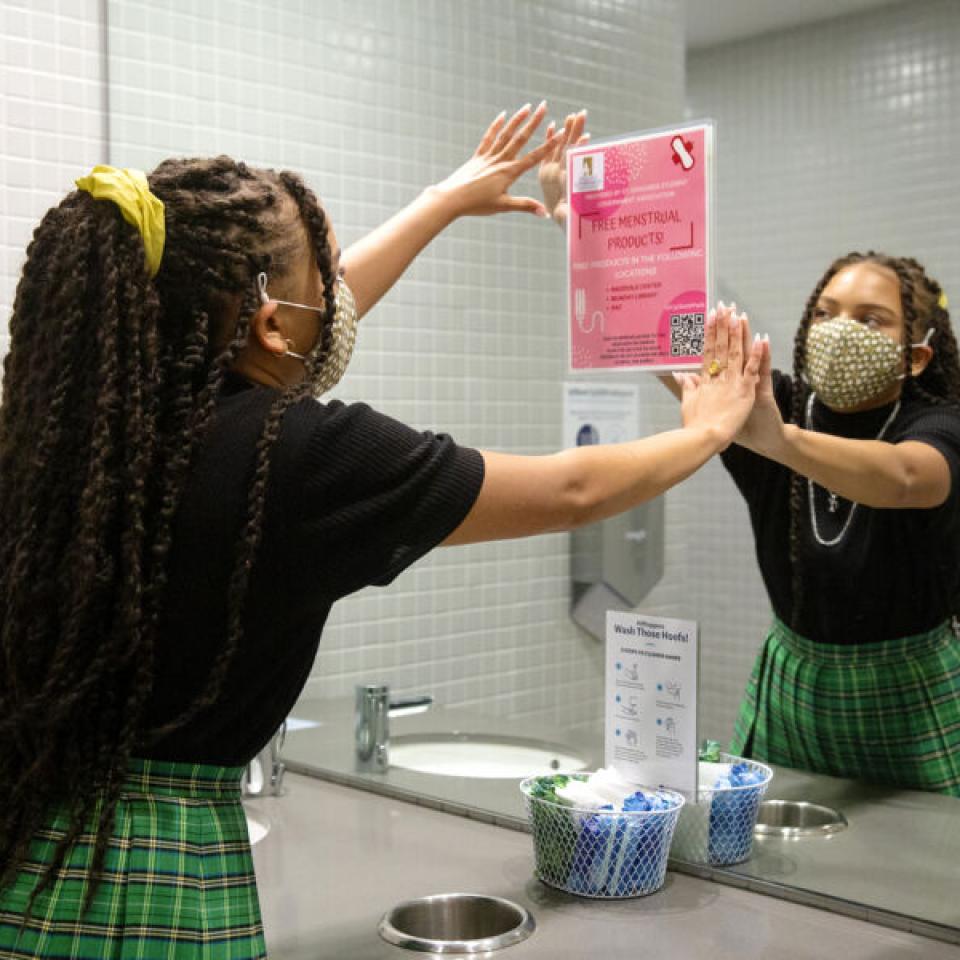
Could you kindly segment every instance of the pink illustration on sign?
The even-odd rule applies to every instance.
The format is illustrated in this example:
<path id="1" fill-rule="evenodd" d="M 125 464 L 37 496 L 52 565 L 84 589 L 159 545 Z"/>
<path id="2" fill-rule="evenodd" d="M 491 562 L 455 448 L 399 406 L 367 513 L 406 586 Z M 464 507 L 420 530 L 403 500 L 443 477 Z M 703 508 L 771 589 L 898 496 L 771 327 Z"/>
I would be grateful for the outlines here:
<path id="1" fill-rule="evenodd" d="M 671 142 L 671 147 L 674 152 L 673 162 L 682 166 L 685 171 L 693 168 L 695 160 L 692 154 L 693 146 L 692 141 L 688 141 L 677 135 Z"/>

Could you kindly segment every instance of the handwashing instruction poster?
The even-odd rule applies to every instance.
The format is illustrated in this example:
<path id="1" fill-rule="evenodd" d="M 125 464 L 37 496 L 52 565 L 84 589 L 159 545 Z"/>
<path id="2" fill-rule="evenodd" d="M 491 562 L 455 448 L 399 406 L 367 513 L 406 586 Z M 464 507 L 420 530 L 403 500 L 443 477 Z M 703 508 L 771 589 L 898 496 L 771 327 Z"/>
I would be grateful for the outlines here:
<path id="1" fill-rule="evenodd" d="M 633 440 L 640 436 L 639 415 L 639 387 L 635 384 L 596 384 L 584 382 L 569 382 L 564 384 L 564 405 L 563 444 L 564 448 L 587 445 L 617 443 Z"/>
<path id="2" fill-rule="evenodd" d="M 650 787 L 663 786 L 681 791 L 695 791 L 697 772 L 697 698 L 698 634 L 696 622 L 652 617 L 636 612 L 608 611 L 606 625 L 605 718 L 605 765 L 614 767 L 627 780 Z"/>
<path id="3" fill-rule="evenodd" d="M 570 364 L 571 371 L 620 369 L 664 371 L 699 367 L 708 299 L 712 294 L 711 242 L 714 163 L 714 127 L 709 121 L 644 132 L 568 150 L 567 159 L 569 213 L 567 225 Z"/>

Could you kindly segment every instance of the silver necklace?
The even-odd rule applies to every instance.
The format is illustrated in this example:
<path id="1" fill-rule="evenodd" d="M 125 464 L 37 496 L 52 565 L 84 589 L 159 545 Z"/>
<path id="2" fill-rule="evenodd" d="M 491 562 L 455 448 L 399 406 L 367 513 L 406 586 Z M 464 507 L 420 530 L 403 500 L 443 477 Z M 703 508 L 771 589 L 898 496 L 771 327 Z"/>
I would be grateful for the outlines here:
<path id="1" fill-rule="evenodd" d="M 814 492 L 815 483 L 808 477 L 808 499 L 811 524 L 815 539 L 821 546 L 832 547 L 841 542 L 850 528 L 858 503 L 853 502 L 849 514 L 840 531 L 834 538 L 828 540 L 821 536 L 817 523 Z M 875 439 L 881 440 L 899 412 L 902 400 L 898 399 L 893 409 L 881 428 Z M 811 392 L 806 405 L 805 424 L 806 429 L 812 431 L 812 414 L 813 404 L 816 396 L 815 392 Z M 839 498 L 833 491 L 825 489 L 828 495 L 828 511 L 835 514 L 839 506 Z"/>

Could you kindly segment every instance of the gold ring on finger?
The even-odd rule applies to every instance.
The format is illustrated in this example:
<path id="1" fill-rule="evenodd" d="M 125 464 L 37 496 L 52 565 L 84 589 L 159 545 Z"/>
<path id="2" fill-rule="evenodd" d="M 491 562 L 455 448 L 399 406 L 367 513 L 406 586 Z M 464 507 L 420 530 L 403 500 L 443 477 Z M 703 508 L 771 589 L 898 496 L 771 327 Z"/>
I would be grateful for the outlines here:
<path id="1" fill-rule="evenodd" d="M 709 365 L 707 370 L 709 377 L 715 377 L 725 368 L 714 358 Z"/>

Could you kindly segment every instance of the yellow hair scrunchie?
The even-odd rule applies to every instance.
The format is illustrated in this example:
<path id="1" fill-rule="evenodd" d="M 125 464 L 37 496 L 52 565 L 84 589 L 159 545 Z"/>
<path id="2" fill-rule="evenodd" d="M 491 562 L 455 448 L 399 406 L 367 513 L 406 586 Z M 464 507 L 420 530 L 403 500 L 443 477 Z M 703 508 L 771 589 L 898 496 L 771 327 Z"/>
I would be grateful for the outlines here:
<path id="1" fill-rule="evenodd" d="M 160 267 L 165 241 L 165 227 L 164 204 L 151 192 L 145 175 L 142 171 L 130 168 L 117 168 L 107 165 L 96 165 L 89 174 L 74 181 L 78 188 L 91 194 L 94 198 L 110 200 L 118 206 L 125 220 L 136 228 L 142 237 L 146 256 L 146 267 L 151 278 L 155 277 Z"/>
<path id="2" fill-rule="evenodd" d="M 947 295 L 942 290 L 938 301 L 938 305 L 942 310 L 947 310 L 948 306 L 948 300 Z"/>

